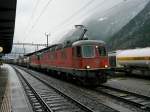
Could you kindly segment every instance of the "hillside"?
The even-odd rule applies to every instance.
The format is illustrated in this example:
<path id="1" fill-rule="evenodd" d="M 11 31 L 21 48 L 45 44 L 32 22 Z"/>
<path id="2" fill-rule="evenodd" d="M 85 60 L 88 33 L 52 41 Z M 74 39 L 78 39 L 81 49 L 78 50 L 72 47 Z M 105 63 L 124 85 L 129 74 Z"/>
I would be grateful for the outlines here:
<path id="1" fill-rule="evenodd" d="M 133 48 L 140 47 L 145 47 L 150 46 L 150 1 L 143 10 L 136 16 L 126 25 L 117 33 L 106 41 L 109 46 L 109 48 L 110 50 L 121 49 Z"/>
<path id="2" fill-rule="evenodd" d="M 143 10 L 149 1 L 147 0 L 128 0 L 117 4 L 112 7 L 107 9 L 108 10 L 100 11 L 102 10 L 97 10 L 97 12 L 92 15 L 86 20 L 85 20 L 83 24 L 88 28 L 89 34 L 91 37 L 90 39 L 106 40 L 111 37 L 121 29 L 138 14 L 139 14 L 140 11 Z"/>

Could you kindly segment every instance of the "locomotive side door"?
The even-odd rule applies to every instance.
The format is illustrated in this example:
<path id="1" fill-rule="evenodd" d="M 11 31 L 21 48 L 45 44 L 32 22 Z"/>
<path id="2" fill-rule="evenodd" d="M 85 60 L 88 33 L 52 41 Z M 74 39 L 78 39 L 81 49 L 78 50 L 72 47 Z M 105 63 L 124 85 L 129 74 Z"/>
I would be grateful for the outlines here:
<path id="1" fill-rule="evenodd" d="M 82 65 L 82 53 L 81 46 L 77 46 L 73 47 L 73 68 L 78 69 L 80 69 Z"/>

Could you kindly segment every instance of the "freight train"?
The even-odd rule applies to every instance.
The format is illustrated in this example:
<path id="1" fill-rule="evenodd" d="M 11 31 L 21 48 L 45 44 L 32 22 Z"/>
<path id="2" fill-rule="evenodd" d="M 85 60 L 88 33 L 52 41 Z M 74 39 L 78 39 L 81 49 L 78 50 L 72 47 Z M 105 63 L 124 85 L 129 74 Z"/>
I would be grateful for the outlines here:
<path id="1" fill-rule="evenodd" d="M 144 75 L 146 71 L 147 72 L 147 76 L 150 72 L 150 47 L 145 47 L 147 48 L 138 48 L 134 49 L 120 50 L 113 52 L 109 53 L 109 59 L 111 68 L 115 68 L 114 69 L 118 70 L 123 67 L 123 70 L 127 72 L 127 73 L 131 73 L 131 72 L 136 70 L 137 72 L 137 70 L 141 72 L 143 76 Z"/>
<path id="2" fill-rule="evenodd" d="M 53 45 L 50 46 L 41 50 L 25 55 L 26 56 L 15 61 L 20 65 L 23 65 L 32 68 L 45 70 L 49 72 L 51 74 L 56 75 L 59 77 L 64 77 L 68 79 L 74 79 L 78 82 L 83 85 L 97 86 L 107 81 L 106 70 L 108 69 L 109 65 L 108 52 L 107 54 L 106 46 L 105 42 L 104 42 L 100 40 L 88 40 L 86 35 L 85 34 L 87 30 L 88 29 L 81 27 L 83 26 L 77 26 L 75 31 L 77 31 L 81 30 L 81 32 L 79 36 L 78 34 L 79 39 L 73 42 L 69 41 Z M 74 31 L 71 35 L 77 35 Z"/>

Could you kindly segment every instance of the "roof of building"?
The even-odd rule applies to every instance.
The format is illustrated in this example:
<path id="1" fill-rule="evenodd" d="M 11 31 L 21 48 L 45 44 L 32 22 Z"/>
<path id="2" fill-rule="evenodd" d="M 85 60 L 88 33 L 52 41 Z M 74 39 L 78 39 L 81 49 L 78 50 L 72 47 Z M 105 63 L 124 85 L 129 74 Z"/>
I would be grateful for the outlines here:
<path id="1" fill-rule="evenodd" d="M 12 48 L 13 39 L 14 31 L 15 22 L 16 8 L 16 4 L 17 0 L 0 0 L 0 47 L 3 47 L 3 49 L 2 53 L 10 53 Z"/>

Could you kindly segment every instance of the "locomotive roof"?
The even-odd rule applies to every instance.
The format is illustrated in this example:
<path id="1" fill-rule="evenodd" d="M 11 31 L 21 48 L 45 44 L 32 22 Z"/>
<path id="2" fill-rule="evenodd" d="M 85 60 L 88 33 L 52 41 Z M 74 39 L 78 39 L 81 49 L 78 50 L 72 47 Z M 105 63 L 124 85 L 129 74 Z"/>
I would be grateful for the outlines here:
<path id="1" fill-rule="evenodd" d="M 73 46 L 86 45 L 90 44 L 91 46 L 91 44 L 100 45 L 105 45 L 105 42 L 100 40 L 80 40 L 75 42 L 71 45 Z M 36 52 L 29 53 L 23 56 L 30 56 L 34 54 L 40 53 L 49 49 L 56 46 L 63 45 L 61 44 L 57 44 L 50 46 L 40 50 L 38 51 L 34 51 Z"/>
<path id="2" fill-rule="evenodd" d="M 43 49 L 30 53 L 29 53 L 23 56 L 30 56 L 34 54 L 42 52 L 47 50 L 51 48 L 52 47 L 57 46 L 59 44 L 54 44 L 56 45 L 49 46 Z"/>
<path id="3" fill-rule="evenodd" d="M 72 46 L 86 45 L 90 44 L 101 45 L 105 45 L 105 42 L 101 40 L 79 40 L 81 41 L 77 41 L 72 44 Z"/>

